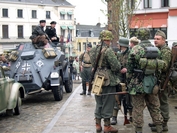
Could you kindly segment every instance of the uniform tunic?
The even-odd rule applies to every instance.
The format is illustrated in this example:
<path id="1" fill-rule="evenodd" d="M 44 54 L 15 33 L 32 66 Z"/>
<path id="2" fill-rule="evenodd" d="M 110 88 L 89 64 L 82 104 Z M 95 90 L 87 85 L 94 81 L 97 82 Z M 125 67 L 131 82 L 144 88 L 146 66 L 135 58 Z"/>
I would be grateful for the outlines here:
<path id="1" fill-rule="evenodd" d="M 51 26 L 47 28 L 46 29 L 45 31 L 46 33 L 52 42 L 59 42 L 59 39 L 56 34 L 56 29 L 51 27 Z M 57 40 L 51 40 L 54 36 L 55 38 L 56 36 Z"/>

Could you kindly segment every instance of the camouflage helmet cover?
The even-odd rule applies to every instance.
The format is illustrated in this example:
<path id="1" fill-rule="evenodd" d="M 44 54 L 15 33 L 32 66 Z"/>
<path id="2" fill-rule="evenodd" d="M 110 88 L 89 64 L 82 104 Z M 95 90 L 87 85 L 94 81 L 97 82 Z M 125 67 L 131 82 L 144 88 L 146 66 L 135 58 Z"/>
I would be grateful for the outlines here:
<path id="1" fill-rule="evenodd" d="M 112 40 L 113 39 L 113 35 L 111 31 L 106 30 L 102 30 L 104 31 L 101 31 L 99 38 L 101 40 Z"/>
<path id="2" fill-rule="evenodd" d="M 177 42 L 173 42 L 172 44 L 173 48 L 175 46 L 177 46 Z"/>
<path id="3" fill-rule="evenodd" d="M 139 28 L 137 31 L 137 33 L 138 39 L 143 40 L 148 40 L 150 37 L 150 30 L 147 28 Z"/>
<path id="4" fill-rule="evenodd" d="M 126 38 L 120 38 L 118 43 L 120 44 L 118 45 L 125 47 L 129 47 L 129 40 Z"/>

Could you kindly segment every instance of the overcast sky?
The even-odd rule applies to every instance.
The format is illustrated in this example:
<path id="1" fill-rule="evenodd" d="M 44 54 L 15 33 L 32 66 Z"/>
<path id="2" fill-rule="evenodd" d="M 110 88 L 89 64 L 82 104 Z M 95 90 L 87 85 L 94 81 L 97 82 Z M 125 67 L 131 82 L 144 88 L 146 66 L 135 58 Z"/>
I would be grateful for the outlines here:
<path id="1" fill-rule="evenodd" d="M 101 12 L 100 9 L 104 10 L 106 14 L 106 12 L 107 6 L 100 0 L 66 0 L 70 3 L 75 6 L 76 6 L 75 9 L 74 18 L 76 18 L 76 23 L 84 24 L 89 25 L 96 25 L 99 21 L 102 25 L 103 24 L 107 23 L 107 18 L 104 14 L 104 13 Z"/>

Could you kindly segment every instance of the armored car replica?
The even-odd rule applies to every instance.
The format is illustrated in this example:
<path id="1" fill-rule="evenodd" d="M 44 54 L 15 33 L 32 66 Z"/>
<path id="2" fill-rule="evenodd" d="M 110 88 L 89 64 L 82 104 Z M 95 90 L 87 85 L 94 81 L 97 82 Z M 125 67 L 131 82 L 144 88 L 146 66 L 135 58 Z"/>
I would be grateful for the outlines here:
<path id="1" fill-rule="evenodd" d="M 53 94 L 56 101 L 58 101 L 62 100 L 63 96 L 63 86 L 65 87 L 65 91 L 68 93 L 72 92 L 73 85 L 72 76 L 72 64 L 65 58 L 65 54 L 61 51 L 60 51 L 56 45 L 52 45 L 50 44 L 43 46 L 38 47 L 38 46 L 31 43 L 25 43 L 19 45 L 16 51 L 12 51 L 10 55 L 9 56 L 10 65 L 10 69 L 7 74 L 10 78 L 14 78 L 15 80 L 16 81 L 22 83 L 25 88 L 25 90 L 26 94 L 30 94 L 42 92 L 42 90 L 51 90 Z"/>

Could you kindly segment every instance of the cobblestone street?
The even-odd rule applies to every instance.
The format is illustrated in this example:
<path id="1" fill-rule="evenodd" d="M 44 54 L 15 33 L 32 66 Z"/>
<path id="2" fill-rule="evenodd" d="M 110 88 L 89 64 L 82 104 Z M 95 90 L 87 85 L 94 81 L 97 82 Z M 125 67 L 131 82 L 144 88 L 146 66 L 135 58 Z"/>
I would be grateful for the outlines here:
<path id="1" fill-rule="evenodd" d="M 70 94 L 64 94 L 63 100 L 59 102 L 54 101 L 53 95 L 49 92 L 47 92 L 35 95 L 29 96 L 23 101 L 22 110 L 20 115 L 11 117 L 4 114 L 0 114 L 0 123 L 1 121 L 0 129 L 0 133 L 95 133 L 95 127 L 94 114 L 95 104 L 94 95 L 88 96 L 89 95 L 83 96 L 79 94 L 82 90 L 82 86 L 78 84 L 74 84 L 74 91 Z M 170 120 L 168 124 L 169 126 L 169 133 L 176 133 L 177 129 L 176 124 L 177 126 L 177 112 L 174 108 L 177 104 L 177 97 L 171 97 L 169 101 L 170 101 Z M 134 133 L 134 129 L 133 129 L 131 124 L 125 126 L 123 125 L 124 117 L 120 111 L 118 118 L 118 124 L 114 126 L 119 129 L 119 133 Z M 151 123 L 151 118 L 146 108 L 144 111 L 144 119 L 145 123 L 143 128 L 144 132 L 142 133 L 151 133 L 150 128 L 147 126 L 150 121 Z M 103 121 L 102 124 L 103 126 Z"/>

